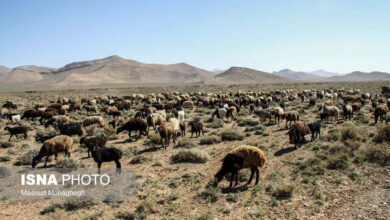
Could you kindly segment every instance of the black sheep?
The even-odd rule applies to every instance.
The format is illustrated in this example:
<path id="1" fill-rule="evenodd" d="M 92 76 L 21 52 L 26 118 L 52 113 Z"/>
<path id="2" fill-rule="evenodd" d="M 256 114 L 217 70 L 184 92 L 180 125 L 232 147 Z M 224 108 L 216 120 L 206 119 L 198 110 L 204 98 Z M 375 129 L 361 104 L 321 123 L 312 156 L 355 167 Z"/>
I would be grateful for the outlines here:
<path id="1" fill-rule="evenodd" d="M 12 127 L 12 128 L 8 126 L 4 128 L 4 130 L 8 130 L 10 134 L 9 142 L 11 140 L 12 136 L 14 136 L 15 135 L 17 139 L 17 134 L 24 134 L 25 139 L 27 139 L 27 133 L 30 129 L 28 127 L 24 126 L 20 126 Z"/>
<path id="2" fill-rule="evenodd" d="M 189 124 L 191 127 L 191 139 L 193 136 L 194 131 L 196 135 L 196 137 L 200 136 L 201 131 L 204 136 L 203 125 L 201 122 L 189 122 Z"/>
<path id="3" fill-rule="evenodd" d="M 118 173 L 121 173 L 121 164 L 119 160 L 122 158 L 123 152 L 118 149 L 114 147 L 104 148 L 100 148 L 97 146 L 95 146 L 92 150 L 92 156 L 95 162 L 97 163 L 98 167 L 98 173 L 100 174 L 101 163 L 106 162 L 115 161 Z"/>
<path id="4" fill-rule="evenodd" d="M 85 145 L 88 149 L 88 159 L 90 156 L 90 152 L 94 149 L 92 148 L 97 147 L 104 148 L 106 144 L 107 140 L 101 137 L 89 137 L 85 136 L 80 139 L 80 145 L 85 144 Z"/>
<path id="5" fill-rule="evenodd" d="M 74 135 L 82 136 L 83 135 L 82 124 L 83 123 L 77 122 L 73 122 L 75 123 L 63 124 L 59 124 L 59 126 L 60 134 L 65 135 L 71 136 Z"/>
<path id="6" fill-rule="evenodd" d="M 312 123 L 308 124 L 308 126 L 312 134 L 312 139 L 311 139 L 312 141 L 315 140 L 315 137 L 316 139 L 318 134 L 319 138 L 321 137 L 320 135 L 321 125 L 321 121 L 319 121 Z"/>
<path id="7" fill-rule="evenodd" d="M 129 133 L 129 138 L 131 142 L 131 132 L 134 131 L 139 131 L 139 134 L 137 138 L 135 139 L 138 140 L 143 132 L 144 133 L 145 133 L 147 137 L 148 133 L 147 128 L 148 128 L 147 123 L 143 120 L 139 118 L 134 118 L 130 120 L 127 123 L 121 127 L 118 128 L 116 132 L 116 134 L 118 134 L 123 131 L 128 131 Z"/>
<path id="8" fill-rule="evenodd" d="M 328 120 L 329 114 L 325 112 L 321 112 L 323 113 L 320 113 L 320 116 L 321 122 L 325 122 L 323 121 Z"/>

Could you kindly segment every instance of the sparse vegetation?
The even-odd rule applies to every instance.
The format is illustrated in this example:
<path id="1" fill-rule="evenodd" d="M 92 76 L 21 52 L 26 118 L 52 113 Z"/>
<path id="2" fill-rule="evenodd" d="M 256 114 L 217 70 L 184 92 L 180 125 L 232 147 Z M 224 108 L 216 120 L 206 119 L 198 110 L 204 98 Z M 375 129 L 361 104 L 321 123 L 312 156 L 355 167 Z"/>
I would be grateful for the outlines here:
<path id="1" fill-rule="evenodd" d="M 233 128 L 231 129 L 227 129 L 221 132 L 220 136 L 221 136 L 222 141 L 228 141 L 243 140 L 244 138 L 244 137 L 237 129 Z"/>
<path id="2" fill-rule="evenodd" d="M 209 157 L 209 155 L 204 151 L 200 149 L 196 148 L 190 148 L 192 149 L 187 149 L 181 150 L 177 153 L 175 154 L 171 157 L 171 161 L 174 163 L 204 163 L 208 161 Z"/>

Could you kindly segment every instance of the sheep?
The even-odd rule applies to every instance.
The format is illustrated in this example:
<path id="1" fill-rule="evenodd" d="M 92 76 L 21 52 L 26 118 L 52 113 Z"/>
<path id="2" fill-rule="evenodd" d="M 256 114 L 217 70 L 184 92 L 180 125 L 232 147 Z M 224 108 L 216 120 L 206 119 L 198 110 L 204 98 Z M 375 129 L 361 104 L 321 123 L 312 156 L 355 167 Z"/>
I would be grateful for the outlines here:
<path id="1" fill-rule="evenodd" d="M 343 108 L 343 112 L 344 120 L 347 120 L 349 118 L 350 120 L 353 116 L 353 107 L 350 105 L 344 105 Z"/>
<path id="2" fill-rule="evenodd" d="M 326 106 L 326 104 L 323 108 L 323 112 L 329 113 L 328 114 L 329 116 L 333 116 L 335 121 L 337 122 L 340 114 L 340 111 L 338 107 L 334 106 Z"/>
<path id="3" fill-rule="evenodd" d="M 191 121 L 190 123 L 189 121 L 189 125 L 191 126 L 191 138 L 193 137 L 193 133 L 195 133 L 197 139 L 198 136 L 200 136 L 201 131 L 204 137 L 203 123 L 202 125 L 202 123 L 198 121 L 199 122 L 195 122 Z"/>
<path id="4" fill-rule="evenodd" d="M 226 174 L 230 173 L 232 174 L 229 187 L 232 187 L 234 176 L 235 178 L 235 187 L 238 183 L 238 174 L 239 170 L 246 168 L 251 168 L 251 175 L 246 185 L 251 183 L 255 172 L 256 174 L 256 180 L 255 185 L 257 185 L 259 181 L 259 171 L 258 167 L 263 167 L 266 161 L 266 158 L 263 152 L 259 149 L 255 147 L 247 145 L 243 145 L 233 150 L 224 157 L 222 161 L 222 165 L 219 171 L 215 174 L 214 179 L 214 187 L 217 187 L 219 182 L 221 181 Z"/>
<path id="5" fill-rule="evenodd" d="M 278 119 L 278 126 L 280 122 L 280 119 L 282 116 L 284 112 L 282 108 L 281 107 L 277 107 L 273 109 L 271 113 L 271 116 L 272 114 L 275 118 L 275 122 L 276 124 L 276 119 Z"/>
<path id="6" fill-rule="evenodd" d="M 92 156 L 95 162 L 97 163 L 98 167 L 98 173 L 100 174 L 101 163 L 106 162 L 115 161 L 117 170 L 116 172 L 119 173 L 121 173 L 121 164 L 119 160 L 121 159 L 123 154 L 122 151 L 114 147 L 104 148 L 99 148 L 98 146 L 94 146 L 92 150 Z"/>
<path id="7" fill-rule="evenodd" d="M 111 106 L 113 107 L 107 107 L 104 109 L 105 113 L 110 115 L 111 114 L 114 112 L 118 112 L 119 111 L 117 107 L 115 106 Z"/>
<path id="8" fill-rule="evenodd" d="M 177 133 L 175 132 L 173 124 L 165 122 L 160 125 L 156 126 L 156 130 L 155 131 L 160 134 L 162 148 L 163 146 L 166 150 L 169 145 L 170 139 L 172 137 L 174 145 L 176 143 Z M 165 145 L 163 140 L 163 139 L 165 140 Z"/>
<path id="9" fill-rule="evenodd" d="M 45 128 L 49 127 L 49 125 L 53 125 L 57 128 L 59 125 L 60 124 L 65 124 L 71 122 L 72 120 L 68 117 L 64 115 L 57 115 L 55 116 L 54 116 L 44 124 Z"/>
<path id="10" fill-rule="evenodd" d="M 4 103 L 2 107 L 2 108 L 13 109 L 17 109 L 17 105 L 12 103 L 12 101 L 6 101 L 5 105 Z"/>
<path id="11" fill-rule="evenodd" d="M 180 125 L 178 119 L 174 118 L 171 118 L 167 121 L 172 124 L 174 128 L 174 130 L 176 133 L 180 131 Z"/>
<path id="12" fill-rule="evenodd" d="M 358 102 L 352 104 L 353 114 L 355 112 L 359 112 L 361 108 L 362 104 Z"/>
<path id="13" fill-rule="evenodd" d="M 0 116 L 4 118 L 5 118 L 6 114 L 8 114 L 9 110 L 6 108 L 1 108 L 0 111 Z"/>
<path id="14" fill-rule="evenodd" d="M 71 137 L 64 135 L 60 135 L 45 141 L 42 146 L 40 150 L 38 155 L 33 158 L 32 163 L 32 168 L 35 168 L 36 166 L 45 155 L 46 157 L 44 167 L 46 167 L 49 156 L 53 155 L 54 153 L 55 157 L 55 160 L 57 160 L 58 153 L 63 152 L 70 158 L 71 154 L 70 150 L 71 151 L 73 147 L 73 140 Z"/>
<path id="15" fill-rule="evenodd" d="M 53 116 L 57 115 L 57 112 L 43 112 L 43 113 L 39 121 L 40 121 L 41 125 L 45 119 L 48 120 L 50 120 Z"/>
<path id="16" fill-rule="evenodd" d="M 381 106 L 377 106 L 374 111 L 375 125 L 377 122 L 379 117 L 380 118 L 380 122 L 381 121 L 385 120 L 387 123 L 387 115 L 386 117 L 388 110 L 388 106 L 384 105 L 379 105 Z"/>
<path id="17" fill-rule="evenodd" d="M 101 127 L 104 127 L 104 121 L 102 117 L 98 116 L 90 116 L 86 118 L 85 118 L 82 123 L 84 127 L 91 126 L 89 125 L 97 124 Z"/>
<path id="18" fill-rule="evenodd" d="M 316 121 L 318 122 L 309 123 L 308 126 L 312 134 L 311 142 L 312 141 L 314 141 L 317 137 L 318 134 L 319 138 L 321 138 L 320 132 L 321 128 L 321 121 Z"/>
<path id="19" fill-rule="evenodd" d="M 82 124 L 79 122 L 74 122 L 65 124 L 60 124 L 58 125 L 60 132 L 60 134 L 65 135 L 71 136 L 74 135 L 82 136 L 84 132 L 82 128 Z"/>
<path id="20" fill-rule="evenodd" d="M 264 108 L 266 109 L 258 110 L 253 110 L 252 113 L 253 113 L 259 117 L 260 118 L 260 122 L 267 119 L 268 117 L 269 119 L 269 124 L 271 123 L 271 119 L 272 117 L 270 108 Z"/>
<path id="21" fill-rule="evenodd" d="M 325 112 L 321 112 L 323 113 L 320 113 L 320 116 L 321 122 L 328 121 L 329 114 Z"/>
<path id="22" fill-rule="evenodd" d="M 297 149 L 298 144 L 305 144 L 306 142 L 306 140 L 304 136 L 310 132 L 310 130 L 308 126 L 303 122 L 295 122 L 291 127 L 288 133 L 290 141 L 291 142 L 289 143 L 294 142 L 295 148 Z"/>
<path id="23" fill-rule="evenodd" d="M 11 116 L 11 120 L 12 122 L 16 122 L 20 121 L 21 117 L 18 113 L 17 115 L 13 115 Z"/>
<path id="24" fill-rule="evenodd" d="M 228 112 L 226 108 L 220 108 L 218 109 L 217 109 L 213 112 L 212 117 L 213 119 L 215 115 L 216 116 L 218 116 L 216 117 L 223 120 L 226 117 Z"/>
<path id="25" fill-rule="evenodd" d="M 176 113 L 178 113 L 178 117 L 177 115 L 179 121 L 179 125 L 180 124 L 185 122 L 185 114 L 184 110 L 181 110 Z"/>
<path id="26" fill-rule="evenodd" d="M 146 122 L 139 118 L 134 118 L 130 120 L 125 124 L 117 129 L 116 134 L 118 134 L 123 131 L 125 131 L 125 130 L 129 132 L 129 139 L 131 142 L 131 132 L 134 131 L 139 131 L 139 134 L 137 138 L 136 137 L 136 141 L 140 138 L 141 134 L 144 133 L 145 133 L 147 137 L 148 133 L 147 128 L 148 127 Z"/>
<path id="27" fill-rule="evenodd" d="M 97 113 L 97 107 L 95 106 L 84 106 L 84 107 L 86 110 L 88 114 L 92 112 L 93 112 Z"/>
<path id="28" fill-rule="evenodd" d="M 284 113 L 283 113 L 281 117 L 282 119 L 286 119 L 286 128 L 288 128 L 288 122 L 290 122 L 290 127 L 293 120 L 295 122 L 300 120 L 299 117 L 299 113 L 296 111 L 289 111 Z"/>
<path id="29" fill-rule="evenodd" d="M 120 117 L 121 116 L 121 112 L 117 111 L 118 112 L 112 112 L 107 114 L 111 116 L 114 118 L 114 119 Z"/>
<path id="30" fill-rule="evenodd" d="M 192 110 L 193 106 L 194 106 L 192 101 L 187 101 L 183 102 L 183 108 L 191 108 Z"/>
<path id="31" fill-rule="evenodd" d="M 21 118 L 22 119 L 27 118 L 27 120 L 30 120 L 30 118 L 36 119 L 34 118 L 40 117 L 42 116 L 44 112 L 43 111 L 35 110 L 28 110 L 24 112 Z"/>
<path id="32" fill-rule="evenodd" d="M 186 134 L 186 127 L 185 122 L 181 122 L 179 125 L 181 133 L 180 133 L 183 138 Z"/>
<path id="33" fill-rule="evenodd" d="M 30 129 L 31 128 L 29 128 L 25 126 L 21 126 L 11 127 L 7 126 L 3 129 L 5 130 L 9 130 L 8 131 L 10 134 L 9 142 L 11 140 L 12 136 L 16 135 L 15 136 L 17 139 L 17 134 L 24 134 L 24 138 L 27 139 L 27 134 Z"/>
<path id="34" fill-rule="evenodd" d="M 40 142 L 43 143 L 43 142 L 56 136 L 58 135 L 54 133 L 55 134 L 46 133 L 48 134 L 43 133 L 39 133 L 37 132 L 35 136 L 35 140 L 36 142 Z"/>
<path id="35" fill-rule="evenodd" d="M 101 137 L 89 137 L 85 136 L 80 139 L 80 145 L 84 145 L 83 144 L 88 148 L 88 158 L 90 158 L 90 153 L 95 146 L 102 148 L 104 148 L 107 142 L 107 140 Z"/>
<path id="36" fill-rule="evenodd" d="M 227 108 L 227 112 L 226 117 L 228 118 L 230 117 L 233 122 L 235 116 L 237 113 L 236 107 L 235 106 L 231 106 Z"/>
<path id="37" fill-rule="evenodd" d="M 116 127 L 117 126 L 123 126 L 126 122 L 123 117 L 119 117 L 116 119 L 114 119 L 110 122 L 108 124 L 113 126 L 114 130 Z"/>

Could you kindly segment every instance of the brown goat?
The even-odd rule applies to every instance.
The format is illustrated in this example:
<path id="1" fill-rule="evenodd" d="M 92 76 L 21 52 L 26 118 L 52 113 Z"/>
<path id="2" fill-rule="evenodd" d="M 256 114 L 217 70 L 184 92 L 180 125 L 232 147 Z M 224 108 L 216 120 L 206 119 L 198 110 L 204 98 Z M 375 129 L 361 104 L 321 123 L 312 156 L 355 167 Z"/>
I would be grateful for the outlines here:
<path id="1" fill-rule="evenodd" d="M 295 148 L 297 148 L 297 145 L 305 144 L 306 142 L 305 135 L 309 134 L 310 130 L 308 126 L 303 122 L 295 122 L 291 127 L 288 133 L 290 141 L 290 142 L 294 142 Z"/>
<path id="2" fill-rule="evenodd" d="M 362 106 L 362 104 L 358 102 L 354 103 L 352 105 L 353 114 L 355 112 L 359 112 Z"/>
<path id="3" fill-rule="evenodd" d="M 89 137 L 85 136 L 80 139 L 80 145 L 85 144 L 85 145 L 88 149 L 88 159 L 90 156 L 90 152 L 94 149 L 92 148 L 97 147 L 104 148 L 106 144 L 107 140 L 101 137 Z"/>
<path id="4" fill-rule="evenodd" d="M 387 118 L 388 107 L 385 105 L 381 105 L 376 107 L 374 112 L 375 124 L 377 123 L 379 117 L 380 118 L 380 122 L 381 121 L 385 120 L 387 123 L 387 119 L 386 116 Z"/>
<path id="5" fill-rule="evenodd" d="M 170 123 L 165 122 L 167 123 L 162 123 L 162 124 L 157 126 L 156 129 L 156 133 L 157 131 L 160 135 L 162 148 L 163 146 L 166 150 L 169 145 L 170 139 L 172 137 L 174 145 L 176 142 L 177 135 L 174 129 L 174 126 Z M 165 144 L 164 145 L 163 139 L 165 140 Z"/>

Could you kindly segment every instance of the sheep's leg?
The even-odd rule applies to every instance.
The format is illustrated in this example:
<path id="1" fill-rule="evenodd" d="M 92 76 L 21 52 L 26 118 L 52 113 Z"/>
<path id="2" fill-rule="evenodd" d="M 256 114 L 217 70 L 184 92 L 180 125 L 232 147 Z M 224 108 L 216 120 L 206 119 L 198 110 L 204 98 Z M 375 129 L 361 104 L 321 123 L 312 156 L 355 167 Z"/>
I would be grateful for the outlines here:
<path id="1" fill-rule="evenodd" d="M 238 176 L 238 170 L 236 170 L 236 174 L 234 175 L 236 175 L 235 182 L 235 186 L 239 185 L 238 184 L 238 178 L 239 174 Z"/>
<path id="2" fill-rule="evenodd" d="M 121 162 L 120 164 L 119 160 L 115 160 L 116 166 L 117 168 L 116 173 L 117 171 L 120 175 L 121 171 Z"/>
<path id="3" fill-rule="evenodd" d="M 44 167 L 48 166 L 47 165 L 48 160 L 49 156 L 46 156 Z"/>
<path id="4" fill-rule="evenodd" d="M 191 139 L 193 136 L 193 131 L 191 131 Z"/>
<path id="5" fill-rule="evenodd" d="M 141 137 L 142 131 L 140 129 L 138 137 L 137 136 L 136 141 Z"/>
<path id="6" fill-rule="evenodd" d="M 204 130 L 202 128 L 202 134 L 204 137 Z"/>
<path id="7" fill-rule="evenodd" d="M 98 174 L 100 174 L 100 171 L 102 162 L 99 162 L 98 165 Z"/>
<path id="8" fill-rule="evenodd" d="M 259 170 L 256 166 L 255 168 L 256 176 L 256 180 L 255 185 L 258 185 L 259 179 Z"/>
<path id="9" fill-rule="evenodd" d="M 9 139 L 9 141 L 10 141 L 13 135 L 12 133 Z"/>
<path id="10" fill-rule="evenodd" d="M 229 188 L 231 188 L 233 184 L 233 179 L 235 175 L 235 172 L 233 172 L 231 176 Z"/>
<path id="11" fill-rule="evenodd" d="M 129 138 L 130 142 L 132 141 L 131 136 L 131 132 L 130 130 L 128 136 L 129 134 Z"/>
<path id="12" fill-rule="evenodd" d="M 27 133 L 24 133 L 24 138 L 27 139 Z"/>
<path id="13" fill-rule="evenodd" d="M 255 172 L 254 167 L 252 167 L 251 170 L 251 175 L 247 183 L 245 184 L 248 185 L 251 183 Z"/>

